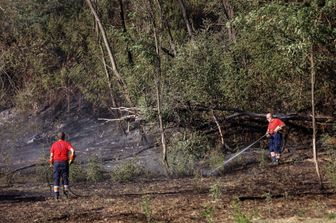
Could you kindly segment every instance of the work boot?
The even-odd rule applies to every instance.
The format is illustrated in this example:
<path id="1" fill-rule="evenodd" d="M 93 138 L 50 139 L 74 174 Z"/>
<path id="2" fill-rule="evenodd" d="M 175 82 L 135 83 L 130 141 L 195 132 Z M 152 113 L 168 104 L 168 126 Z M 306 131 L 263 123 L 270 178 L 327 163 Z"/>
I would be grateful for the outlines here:
<path id="1" fill-rule="evenodd" d="M 54 198 L 55 200 L 59 200 L 59 192 L 55 192 L 54 194 Z"/>
<path id="2" fill-rule="evenodd" d="M 63 192 L 66 198 L 69 198 L 69 186 L 68 185 L 64 185 L 63 188 Z"/>
<path id="3" fill-rule="evenodd" d="M 272 157 L 272 160 L 271 165 L 278 165 L 279 163 L 279 159 L 275 158 L 277 157 Z"/>
<path id="4" fill-rule="evenodd" d="M 66 198 L 68 199 L 69 197 L 69 191 L 68 190 L 64 190 L 63 192 Z"/>

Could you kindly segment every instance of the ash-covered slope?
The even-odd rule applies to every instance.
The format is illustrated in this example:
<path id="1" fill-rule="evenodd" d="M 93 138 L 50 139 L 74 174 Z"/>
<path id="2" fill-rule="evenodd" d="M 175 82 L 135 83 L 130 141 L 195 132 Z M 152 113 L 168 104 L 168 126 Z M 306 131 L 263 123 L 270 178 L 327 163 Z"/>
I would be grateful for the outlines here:
<path id="1" fill-rule="evenodd" d="M 161 174 L 163 170 L 159 159 L 160 155 L 160 151 L 154 144 L 153 137 L 148 135 L 145 136 L 141 135 L 138 126 L 133 126 L 129 132 L 126 127 L 116 122 L 107 122 L 99 121 L 97 117 L 112 118 L 102 114 L 98 115 L 93 113 L 89 106 L 80 109 L 74 105 L 69 111 L 62 109 L 48 108 L 35 114 L 21 114 L 14 109 L 5 110 L 0 113 L 0 167 L 8 166 L 15 168 L 43 161 L 47 162 L 50 145 L 54 142 L 56 132 L 62 130 L 67 134 L 67 138 L 77 150 L 77 162 L 85 163 L 91 157 L 96 155 L 102 160 L 105 168 L 109 169 L 123 162 L 136 161 L 147 170 L 155 174 Z"/>

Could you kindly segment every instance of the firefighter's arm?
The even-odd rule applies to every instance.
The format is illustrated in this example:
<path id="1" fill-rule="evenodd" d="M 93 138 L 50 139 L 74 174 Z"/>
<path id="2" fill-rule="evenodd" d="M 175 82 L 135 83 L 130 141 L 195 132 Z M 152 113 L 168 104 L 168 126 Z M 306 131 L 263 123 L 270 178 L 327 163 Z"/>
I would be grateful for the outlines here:
<path id="1" fill-rule="evenodd" d="M 50 166 L 52 166 L 54 161 L 53 158 L 53 154 L 51 151 L 50 156 L 49 162 Z"/>
<path id="2" fill-rule="evenodd" d="M 286 124 L 282 123 L 276 127 L 274 131 L 275 132 L 281 131 L 285 125 Z"/>
<path id="3" fill-rule="evenodd" d="M 265 132 L 266 137 L 270 137 L 270 135 L 269 128 L 267 128 L 266 134 Z"/>
<path id="4" fill-rule="evenodd" d="M 70 164 L 72 164 L 75 158 L 75 152 L 73 148 L 70 148 L 69 165 Z"/>

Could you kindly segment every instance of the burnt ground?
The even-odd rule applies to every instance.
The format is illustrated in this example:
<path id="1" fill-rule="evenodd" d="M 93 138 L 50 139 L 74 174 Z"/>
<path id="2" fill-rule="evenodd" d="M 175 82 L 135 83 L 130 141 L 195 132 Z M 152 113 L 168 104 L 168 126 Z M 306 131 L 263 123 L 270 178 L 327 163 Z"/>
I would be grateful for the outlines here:
<path id="1" fill-rule="evenodd" d="M 72 191 L 79 196 L 72 195 L 70 199 L 62 199 L 58 201 L 51 199 L 48 186 L 44 184 L 17 184 L 10 186 L 2 186 L 0 193 L 0 222 L 154 222 L 249 222 L 243 221 L 244 217 L 254 222 L 336 222 L 336 191 L 325 176 L 323 177 L 324 183 L 324 188 L 320 189 L 315 170 L 314 164 L 310 158 L 310 150 L 296 151 L 296 157 L 304 157 L 300 160 L 292 155 L 285 154 L 283 163 L 277 166 L 272 166 L 265 162 L 243 165 L 225 172 L 222 176 L 154 179 L 145 179 L 123 184 L 104 182 L 93 184 L 73 184 Z M 320 157 L 322 173 L 325 173 L 325 157 Z M 216 188 L 220 190 L 221 194 L 214 192 Z"/>

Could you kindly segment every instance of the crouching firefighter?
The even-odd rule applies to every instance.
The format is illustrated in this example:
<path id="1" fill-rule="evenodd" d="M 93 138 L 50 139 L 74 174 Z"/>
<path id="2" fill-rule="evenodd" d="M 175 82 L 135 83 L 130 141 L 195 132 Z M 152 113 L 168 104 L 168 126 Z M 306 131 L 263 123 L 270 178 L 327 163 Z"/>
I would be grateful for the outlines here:
<path id="1" fill-rule="evenodd" d="M 65 140 L 65 133 L 63 132 L 59 132 L 56 137 L 57 141 L 53 143 L 50 149 L 50 159 L 49 161 L 50 165 L 53 165 L 53 178 L 54 182 L 53 187 L 54 195 L 55 199 L 59 199 L 59 195 L 60 183 L 62 177 L 63 187 L 63 192 L 66 197 L 68 197 L 69 193 L 69 167 L 73 162 L 75 157 L 75 153 L 74 149 L 70 143 L 66 141 Z"/>

